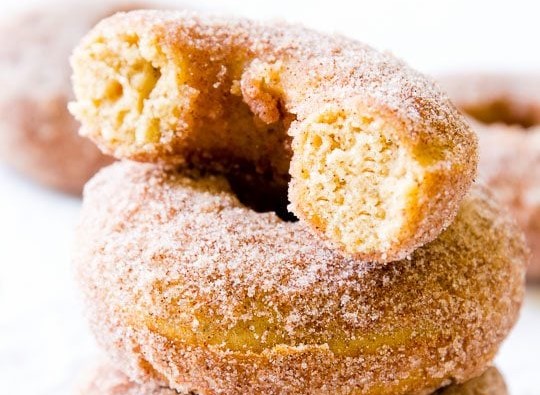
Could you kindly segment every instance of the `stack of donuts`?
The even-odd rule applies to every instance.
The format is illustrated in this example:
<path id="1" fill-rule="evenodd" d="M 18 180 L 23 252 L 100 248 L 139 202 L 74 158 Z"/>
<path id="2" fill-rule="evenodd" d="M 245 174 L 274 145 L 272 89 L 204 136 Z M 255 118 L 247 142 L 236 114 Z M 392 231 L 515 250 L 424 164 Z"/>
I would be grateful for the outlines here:
<path id="1" fill-rule="evenodd" d="M 93 332 L 108 357 L 81 389 L 82 394 L 471 394 L 506 394 L 504 383 L 491 365 L 497 350 L 516 321 L 522 299 L 528 253 L 522 232 L 483 186 L 473 185 L 477 163 L 477 137 L 449 100 L 434 84 L 395 58 L 347 38 L 321 34 L 301 27 L 169 11 L 138 11 L 118 14 L 99 23 L 81 42 L 72 55 L 74 99 L 69 109 L 81 123 L 81 133 L 120 161 L 100 171 L 85 187 L 82 214 L 76 242 L 75 266 Z"/>

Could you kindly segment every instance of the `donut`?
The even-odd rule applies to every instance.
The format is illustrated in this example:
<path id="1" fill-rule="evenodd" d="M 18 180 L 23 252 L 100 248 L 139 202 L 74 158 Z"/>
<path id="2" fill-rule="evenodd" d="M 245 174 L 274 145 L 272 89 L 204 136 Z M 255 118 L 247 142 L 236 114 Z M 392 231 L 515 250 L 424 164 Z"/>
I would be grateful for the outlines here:
<path id="1" fill-rule="evenodd" d="M 540 76 L 535 74 L 487 73 L 464 73 L 441 76 L 437 77 L 438 82 L 449 95 L 458 108 L 475 121 L 485 125 L 514 126 L 526 129 L 540 125 Z"/>
<path id="2" fill-rule="evenodd" d="M 76 395 L 199 395 L 194 393 L 181 392 L 171 389 L 160 383 L 155 381 L 140 383 L 135 382 L 107 361 L 101 361 L 86 372 L 76 387 L 74 393 Z"/>
<path id="3" fill-rule="evenodd" d="M 491 187 L 502 202 L 508 205 L 526 234 L 533 258 L 528 270 L 528 279 L 540 282 L 540 75 L 522 74 L 482 74 L 478 73 L 440 77 L 441 83 L 462 111 L 470 117 L 470 121 L 479 136 L 480 144 L 480 155 L 479 176 Z"/>
<path id="4" fill-rule="evenodd" d="M 131 380 L 123 373 L 110 364 L 106 363 L 96 366 L 79 386 L 75 393 L 77 395 L 198 395 L 194 393 L 191 394 L 179 392 L 155 383 L 137 383 Z M 479 377 L 460 385 L 451 385 L 446 388 L 437 391 L 432 395 L 508 395 L 505 382 L 499 371 L 495 367 L 491 367 Z"/>
<path id="5" fill-rule="evenodd" d="M 477 138 L 445 95 L 431 82 L 390 55 L 381 53 L 361 43 L 342 37 L 325 35 L 296 26 L 252 22 L 248 20 L 205 16 L 187 12 L 141 11 L 118 14 L 101 22 L 81 42 L 72 55 L 73 81 L 76 100 L 70 104 L 70 110 L 82 124 L 81 133 L 95 141 L 104 151 L 116 157 L 179 166 L 188 166 L 235 175 L 235 179 L 248 185 L 252 179 L 265 180 L 268 193 L 281 196 L 288 190 L 289 209 L 336 248 L 359 259 L 382 263 L 403 259 L 418 247 L 434 239 L 454 218 L 460 202 L 475 176 L 477 161 Z"/>
<path id="6" fill-rule="evenodd" d="M 438 391 L 433 395 L 508 395 L 508 392 L 505 381 L 498 369 L 494 367 L 490 367 L 484 374 L 465 383 L 460 385 L 452 385 Z"/>
<path id="7" fill-rule="evenodd" d="M 84 184 L 99 168 L 112 162 L 112 158 L 103 155 L 94 144 L 78 135 L 79 123 L 67 112 L 67 102 L 73 98 L 70 79 L 69 55 L 79 39 L 99 20 L 117 11 L 130 9 L 125 1 L 99 2 L 65 2 L 52 2 L 8 18 L 4 16 L 0 25 L 0 84 L 2 88 L 0 95 L 0 160 L 20 172 L 44 185 L 73 194 L 80 194 Z"/>
<path id="8" fill-rule="evenodd" d="M 90 325 L 99 343 L 120 369 L 139 383 L 158 378 L 175 390 L 211 394 L 283 394 L 337 394 L 390 394 L 427 393 L 452 382 L 461 383 L 479 375 L 486 369 L 517 317 L 523 294 L 523 282 L 528 253 L 522 232 L 482 187 L 476 187 L 463 199 L 456 220 L 434 241 L 416 250 L 405 261 L 382 265 L 346 256 L 328 246 L 301 221 L 284 221 L 273 212 L 259 213 L 240 202 L 226 177 L 197 170 L 179 172 L 175 167 L 125 161 L 102 169 L 86 186 L 76 240 L 75 271 L 87 308 Z"/>
<path id="9" fill-rule="evenodd" d="M 93 143 L 77 135 L 79 124 L 67 111 L 67 104 L 72 98 L 70 79 L 69 57 L 73 48 L 81 37 L 99 20 L 118 11 L 136 8 L 133 3 L 129 6 L 127 1 L 116 1 L 72 2 L 52 2 L 14 16 L 3 16 L 0 26 L 0 99 L 0 160 L 21 173 L 44 185 L 73 194 L 81 194 L 83 185 L 99 168 L 112 162 L 112 158 L 103 155 Z"/>

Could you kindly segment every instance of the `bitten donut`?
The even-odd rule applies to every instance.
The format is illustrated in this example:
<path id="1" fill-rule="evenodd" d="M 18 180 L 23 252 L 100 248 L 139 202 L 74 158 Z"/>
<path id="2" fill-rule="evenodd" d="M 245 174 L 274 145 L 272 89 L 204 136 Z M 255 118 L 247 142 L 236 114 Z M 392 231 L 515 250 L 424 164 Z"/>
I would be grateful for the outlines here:
<path id="1" fill-rule="evenodd" d="M 452 382 L 463 382 L 484 372 L 516 319 L 523 296 L 524 270 L 528 256 L 523 236 L 505 212 L 499 208 L 481 188 L 475 187 L 463 201 L 455 221 L 432 243 L 415 250 L 407 260 L 384 266 L 343 256 L 312 234 L 302 221 L 286 222 L 272 212 L 259 213 L 240 203 L 225 177 L 210 175 L 181 173 L 154 165 L 129 162 L 117 163 L 99 172 L 86 186 L 76 246 L 75 269 L 87 305 L 91 326 L 98 340 L 120 369 L 136 380 L 162 379 L 173 389 L 206 394 L 390 394 L 427 393 Z"/>
<path id="2" fill-rule="evenodd" d="M 124 374 L 110 364 L 104 363 L 95 368 L 75 392 L 76 395 L 199 395 L 194 393 L 189 394 L 176 391 L 160 385 L 145 383 L 141 384 L 133 382 Z M 479 377 L 460 385 L 453 385 L 435 392 L 433 395 L 508 395 L 504 379 L 496 368 L 490 367 L 486 372 Z"/>
<path id="3" fill-rule="evenodd" d="M 329 36 L 295 26 L 257 23 L 246 20 L 203 16 L 184 12 L 145 11 L 118 14 L 102 22 L 88 34 L 74 52 L 72 59 L 75 100 L 69 108 L 82 123 L 81 133 L 96 141 L 103 150 L 119 158 L 174 164 L 193 164 L 201 168 L 234 172 L 246 178 L 266 178 L 277 192 L 288 188 L 291 211 L 336 246 L 358 258 L 384 262 L 404 258 L 419 246 L 434 239 L 453 219 L 459 204 L 475 175 L 477 160 L 477 142 L 474 134 L 446 97 L 430 82 L 390 55 L 380 53 L 361 43 L 338 36 Z"/>
<path id="4" fill-rule="evenodd" d="M 441 78 L 441 83 L 462 110 L 471 118 L 471 122 L 480 139 L 480 176 L 496 193 L 501 201 L 508 205 L 526 233 L 528 243 L 533 253 L 533 258 L 528 270 L 529 279 L 540 281 L 540 75 L 516 75 L 474 74 L 449 76 Z"/>

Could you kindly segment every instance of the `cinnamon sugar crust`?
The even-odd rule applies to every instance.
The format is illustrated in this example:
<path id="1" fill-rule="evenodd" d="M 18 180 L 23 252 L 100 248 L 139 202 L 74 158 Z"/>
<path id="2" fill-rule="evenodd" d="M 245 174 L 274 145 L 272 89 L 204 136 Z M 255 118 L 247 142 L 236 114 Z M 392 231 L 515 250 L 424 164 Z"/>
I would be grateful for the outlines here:
<path id="1" fill-rule="evenodd" d="M 94 369 L 85 379 L 75 393 L 78 395 L 197 395 L 194 393 L 188 394 L 175 391 L 155 383 L 137 383 L 131 380 L 127 376 L 110 364 L 105 362 Z M 496 368 L 490 367 L 484 374 L 461 385 L 452 385 L 444 389 L 435 392 L 433 395 L 508 395 L 504 379 Z"/>
<path id="2" fill-rule="evenodd" d="M 120 158 L 179 165 L 193 165 L 202 169 L 240 174 L 252 173 L 273 183 L 278 190 L 288 189 L 291 211 L 334 246 L 359 259 L 386 262 L 404 258 L 418 247 L 434 239 L 454 218 L 460 202 L 474 178 L 477 161 L 477 142 L 475 136 L 447 98 L 427 79 L 390 55 L 381 53 L 359 42 L 342 37 L 325 35 L 300 27 L 277 23 L 257 23 L 242 19 L 213 17 L 184 12 L 143 11 L 118 14 L 101 22 L 82 41 L 72 56 L 73 80 L 76 99 L 69 108 L 82 124 L 81 133 L 91 138 L 106 152 Z"/>
<path id="3" fill-rule="evenodd" d="M 523 294 L 524 271 L 528 256 L 523 236 L 514 223 L 483 188 L 475 187 L 463 201 L 455 221 L 436 240 L 415 251 L 408 260 L 384 266 L 351 258 L 328 247 L 301 222 L 285 222 L 272 213 L 258 213 L 241 204 L 223 177 L 194 172 L 181 174 L 165 167 L 125 161 L 106 168 L 87 184 L 77 238 L 75 262 L 78 280 L 86 300 L 91 326 L 98 340 L 118 367 L 139 383 L 157 378 L 176 390 L 210 394 L 406 394 L 412 392 L 428 393 L 446 384 L 464 382 L 483 373 L 517 317 Z"/>
<path id="4" fill-rule="evenodd" d="M 499 200 L 508 206 L 520 225 L 525 230 L 528 244 L 532 251 L 532 259 L 528 271 L 528 279 L 540 282 L 540 75 L 530 74 L 472 74 L 441 77 L 441 85 L 445 88 L 461 110 L 470 117 L 470 123 L 477 132 L 480 142 L 480 154 L 479 177 L 494 190 Z"/>

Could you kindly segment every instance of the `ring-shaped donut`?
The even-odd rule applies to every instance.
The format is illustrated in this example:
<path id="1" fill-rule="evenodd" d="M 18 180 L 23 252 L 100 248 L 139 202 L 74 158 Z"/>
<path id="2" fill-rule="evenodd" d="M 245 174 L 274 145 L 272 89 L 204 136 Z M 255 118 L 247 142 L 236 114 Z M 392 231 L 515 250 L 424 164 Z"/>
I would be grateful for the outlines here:
<path id="1" fill-rule="evenodd" d="M 82 123 L 81 133 L 93 139 L 106 152 L 121 158 L 173 164 L 193 164 L 197 167 L 265 179 L 278 190 L 288 189 L 291 211 L 336 246 L 360 259 L 381 262 L 403 259 L 418 247 L 432 240 L 453 220 L 460 202 L 475 176 L 477 160 L 477 138 L 448 99 L 434 84 L 390 55 L 381 53 L 359 42 L 342 37 L 325 35 L 296 26 L 258 23 L 240 19 L 208 17 L 186 12 L 142 11 L 118 14 L 103 21 L 84 38 L 72 56 L 73 80 L 76 99 L 69 108 Z"/>
<path id="2" fill-rule="evenodd" d="M 403 394 L 433 390 L 453 382 L 464 382 L 482 373 L 491 362 L 499 346 L 515 322 L 523 295 L 523 278 L 528 255 L 523 236 L 515 224 L 481 187 L 474 187 L 463 201 L 455 221 L 434 241 L 414 251 L 407 260 L 383 266 L 343 256 L 314 236 L 303 222 L 285 222 L 273 213 L 258 213 L 240 203 L 224 177 L 195 173 L 191 174 L 147 164 L 124 162 L 105 168 L 87 184 L 76 248 L 75 264 L 94 333 L 117 365 L 135 380 L 160 379 L 175 390 L 203 393 L 281 394 L 287 388 L 287 394 Z"/>

